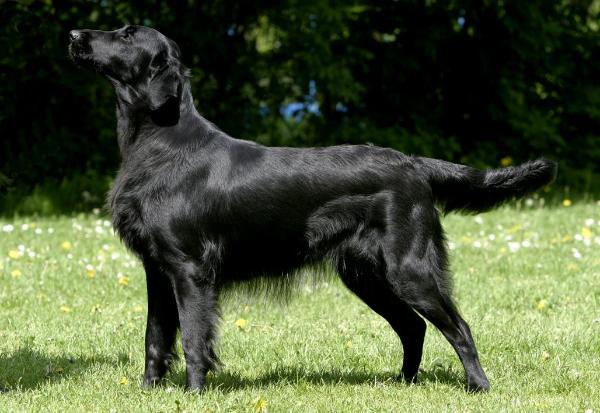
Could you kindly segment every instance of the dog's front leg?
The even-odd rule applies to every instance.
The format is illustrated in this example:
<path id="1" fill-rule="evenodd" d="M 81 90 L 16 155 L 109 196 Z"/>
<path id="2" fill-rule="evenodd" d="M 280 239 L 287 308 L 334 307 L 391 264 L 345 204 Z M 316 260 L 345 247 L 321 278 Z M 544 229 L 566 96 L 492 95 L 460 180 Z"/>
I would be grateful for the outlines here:
<path id="1" fill-rule="evenodd" d="M 158 264 L 149 260 L 144 260 L 144 267 L 146 272 L 148 303 L 148 312 L 145 343 L 145 369 L 143 385 L 147 387 L 152 387 L 157 385 L 168 370 L 171 361 L 174 357 L 173 348 L 179 323 L 177 306 L 171 282 L 167 276 L 160 269 Z"/>
<path id="2" fill-rule="evenodd" d="M 189 262 L 179 265 L 176 273 L 172 274 L 172 280 L 178 309 L 183 349 L 185 355 L 187 374 L 187 380 L 186 385 L 189 390 L 201 390 L 204 386 L 206 374 L 217 362 L 213 348 L 213 344 L 218 316 L 217 292 L 214 284 L 197 264 Z"/>

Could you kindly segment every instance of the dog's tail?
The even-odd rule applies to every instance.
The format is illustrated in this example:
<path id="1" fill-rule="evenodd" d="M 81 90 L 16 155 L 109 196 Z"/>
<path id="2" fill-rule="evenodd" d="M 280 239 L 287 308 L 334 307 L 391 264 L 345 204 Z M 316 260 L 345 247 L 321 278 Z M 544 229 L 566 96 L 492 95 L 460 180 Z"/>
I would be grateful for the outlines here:
<path id="1" fill-rule="evenodd" d="M 520 165 L 495 169 L 481 170 L 466 166 L 435 159 L 417 157 L 415 161 L 415 166 L 424 173 L 432 189 L 433 195 L 435 200 L 444 212 L 459 211 L 477 213 L 489 210 L 513 198 L 518 198 L 535 191 L 550 183 L 555 179 L 557 171 L 557 164 L 551 160 L 541 159 L 526 162 Z"/>

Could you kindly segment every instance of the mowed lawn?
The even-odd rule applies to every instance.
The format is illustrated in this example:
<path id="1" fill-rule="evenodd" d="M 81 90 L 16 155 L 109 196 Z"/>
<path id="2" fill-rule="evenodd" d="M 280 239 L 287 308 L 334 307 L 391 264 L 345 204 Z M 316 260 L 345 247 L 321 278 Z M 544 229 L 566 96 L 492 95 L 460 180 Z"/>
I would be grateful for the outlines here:
<path id="1" fill-rule="evenodd" d="M 333 277 L 326 283 L 305 286 L 289 304 L 256 302 L 243 296 L 230 299 L 223 307 L 219 352 L 225 367 L 217 374 L 210 374 L 206 391 L 199 395 L 184 392 L 184 362 L 179 359 L 163 387 L 149 391 L 140 388 L 143 369 L 146 303 L 144 275 L 141 266 L 114 235 L 106 218 L 92 213 L 75 217 L 0 219 L 0 411 L 231 412 L 322 412 L 539 411 L 600 412 L 600 204 L 594 202 L 542 208 L 536 199 L 517 207 L 512 206 L 478 216 L 449 216 L 443 219 L 450 245 L 457 303 L 470 325 L 493 390 L 488 394 L 465 394 L 463 369 L 453 350 L 437 330 L 429 324 L 419 384 L 409 386 L 396 381 L 402 359 L 401 343 L 386 323 L 351 294 Z"/>

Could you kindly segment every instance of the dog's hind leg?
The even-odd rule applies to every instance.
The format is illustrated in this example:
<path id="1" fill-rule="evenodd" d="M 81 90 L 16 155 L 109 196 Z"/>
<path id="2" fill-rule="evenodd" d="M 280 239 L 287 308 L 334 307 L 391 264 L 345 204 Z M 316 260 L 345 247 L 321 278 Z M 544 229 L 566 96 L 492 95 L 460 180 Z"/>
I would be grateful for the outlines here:
<path id="1" fill-rule="evenodd" d="M 405 244 L 404 252 L 399 252 L 393 259 L 394 264 L 389 266 L 386 275 L 397 295 L 439 329 L 457 352 L 465 370 L 467 381 L 467 387 L 469 391 L 480 391 L 489 389 L 489 382 L 480 364 L 477 350 L 468 325 L 460 316 L 450 296 L 450 292 L 447 283 L 448 279 L 446 257 L 442 228 L 434 212 L 432 221 L 423 215 L 415 214 L 417 219 L 408 231 L 412 236 L 410 243 Z"/>
<path id="2" fill-rule="evenodd" d="M 149 260 L 144 260 L 144 267 L 146 272 L 148 305 L 147 321 L 145 343 L 145 368 L 143 386 L 150 387 L 157 385 L 168 370 L 171 361 L 174 357 L 173 348 L 179 323 L 176 301 L 170 280 L 160 269 L 157 263 Z"/>
<path id="3" fill-rule="evenodd" d="M 478 357 L 478 353 L 468 325 L 460 316 L 452 303 L 445 298 L 434 293 L 430 293 L 428 297 L 421 297 L 410 302 L 413 307 L 440 330 L 453 347 L 458 355 L 462 363 L 466 374 L 467 382 L 467 389 L 470 391 L 484 391 L 489 390 L 490 386 L 487 378 L 482 368 Z"/>
<path id="4" fill-rule="evenodd" d="M 404 350 L 403 356 L 402 377 L 408 383 L 416 382 L 419 366 L 421 362 L 426 326 L 425 321 L 408 305 L 396 296 L 391 287 L 386 280 L 378 279 L 371 274 L 359 273 L 347 267 L 339 272 L 345 285 L 374 311 L 385 319 L 399 336 Z"/>

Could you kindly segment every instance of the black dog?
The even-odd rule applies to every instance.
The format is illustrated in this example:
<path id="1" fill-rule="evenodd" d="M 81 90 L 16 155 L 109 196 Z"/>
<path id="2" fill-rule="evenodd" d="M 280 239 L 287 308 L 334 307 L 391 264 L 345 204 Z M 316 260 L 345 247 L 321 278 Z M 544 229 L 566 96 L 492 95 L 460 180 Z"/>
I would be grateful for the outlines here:
<path id="1" fill-rule="evenodd" d="M 207 371 L 217 362 L 213 347 L 218 314 L 218 293 L 231 283 L 259 277 L 279 282 L 292 278 L 295 269 L 311 263 L 331 262 L 347 287 L 390 323 L 404 346 L 402 377 L 414 383 L 420 363 L 426 324 L 419 314 L 436 326 L 453 346 L 465 368 L 468 390 L 489 390 L 489 383 L 481 367 L 471 332 L 451 299 L 444 236 L 435 204 L 445 212 L 457 210 L 476 212 L 486 211 L 513 197 L 520 197 L 551 182 L 556 175 L 556 164 L 542 159 L 514 167 L 484 171 L 439 160 L 408 156 L 391 149 L 368 146 L 342 146 L 303 149 L 266 147 L 229 137 L 199 115 L 194 107 L 188 77 L 176 44 L 152 28 L 130 26 L 114 31 L 73 30 L 70 34 L 70 54 L 76 63 L 93 68 L 111 80 L 117 95 L 118 137 L 123 163 L 109 197 L 114 227 L 126 244 L 142 259 L 147 276 L 148 308 L 144 385 L 156 385 L 168 370 L 177 331 L 180 327 L 187 368 L 187 386 L 192 389 L 202 389 Z"/>

